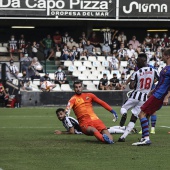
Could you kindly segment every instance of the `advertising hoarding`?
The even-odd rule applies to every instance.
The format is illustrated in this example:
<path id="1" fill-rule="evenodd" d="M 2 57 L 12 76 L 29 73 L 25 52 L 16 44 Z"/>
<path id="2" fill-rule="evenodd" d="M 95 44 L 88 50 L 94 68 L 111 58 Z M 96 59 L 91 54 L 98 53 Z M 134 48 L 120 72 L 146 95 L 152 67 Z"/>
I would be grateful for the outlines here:
<path id="1" fill-rule="evenodd" d="M 35 17 L 54 18 L 54 19 L 61 18 L 87 18 L 91 19 L 92 18 L 115 19 L 116 17 L 116 0 L 64 0 L 0 0 L 0 17 L 30 17 L 37 18 Z"/>

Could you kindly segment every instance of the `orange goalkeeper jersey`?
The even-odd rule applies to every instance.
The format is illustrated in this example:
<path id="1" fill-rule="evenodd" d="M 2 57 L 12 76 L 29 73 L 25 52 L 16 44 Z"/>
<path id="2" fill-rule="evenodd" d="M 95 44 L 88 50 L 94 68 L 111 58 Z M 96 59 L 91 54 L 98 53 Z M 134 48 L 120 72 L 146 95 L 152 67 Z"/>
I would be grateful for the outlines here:
<path id="1" fill-rule="evenodd" d="M 101 100 L 93 94 L 91 93 L 83 93 L 80 95 L 74 95 L 69 101 L 66 110 L 70 110 L 72 108 L 80 124 L 83 121 L 94 120 L 99 119 L 96 114 L 95 114 L 93 109 L 92 104 L 93 101 L 99 104 L 109 111 L 113 110 L 112 109 L 107 103 Z"/>

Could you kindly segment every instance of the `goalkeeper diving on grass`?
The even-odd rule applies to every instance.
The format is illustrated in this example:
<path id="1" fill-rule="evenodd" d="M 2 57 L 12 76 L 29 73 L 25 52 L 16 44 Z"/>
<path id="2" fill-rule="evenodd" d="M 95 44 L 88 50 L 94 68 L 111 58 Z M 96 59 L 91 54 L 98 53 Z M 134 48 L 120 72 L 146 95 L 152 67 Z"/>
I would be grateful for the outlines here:
<path id="1" fill-rule="evenodd" d="M 65 112 L 69 115 L 70 110 L 73 109 L 74 112 L 76 116 L 80 127 L 82 132 L 83 133 L 89 136 L 94 136 L 100 141 L 104 143 L 111 144 L 113 144 L 114 143 L 112 135 L 109 132 L 107 128 L 104 124 L 98 117 L 94 112 L 92 104 L 92 102 L 96 102 L 97 103 L 113 114 L 114 120 L 115 122 L 118 118 L 117 114 L 107 103 L 100 99 L 92 93 L 82 93 L 82 89 L 83 89 L 81 81 L 75 81 L 73 85 L 75 93 L 75 95 L 73 95 L 69 101 L 65 110 Z"/>

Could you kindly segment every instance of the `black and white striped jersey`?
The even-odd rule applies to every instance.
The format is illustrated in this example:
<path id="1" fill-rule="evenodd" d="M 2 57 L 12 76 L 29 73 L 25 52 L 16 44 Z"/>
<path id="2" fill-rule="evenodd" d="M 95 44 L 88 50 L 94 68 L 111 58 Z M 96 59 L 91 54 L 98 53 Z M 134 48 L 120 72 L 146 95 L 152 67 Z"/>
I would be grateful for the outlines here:
<path id="1" fill-rule="evenodd" d="M 74 127 L 75 131 L 75 134 L 82 134 L 82 132 L 78 122 L 75 118 L 68 116 L 67 118 L 67 115 L 63 121 L 62 120 L 63 125 L 66 129 L 68 132 L 70 128 L 73 127 Z"/>
<path id="2" fill-rule="evenodd" d="M 145 67 L 141 68 L 137 71 L 133 73 L 131 77 L 131 81 L 135 81 L 135 87 L 131 94 L 130 94 L 129 98 L 130 98 L 142 101 L 146 101 L 147 99 L 147 95 L 151 90 L 152 86 L 154 83 L 154 81 L 156 78 L 159 79 L 159 75 L 158 71 L 153 68 L 149 67 Z"/>

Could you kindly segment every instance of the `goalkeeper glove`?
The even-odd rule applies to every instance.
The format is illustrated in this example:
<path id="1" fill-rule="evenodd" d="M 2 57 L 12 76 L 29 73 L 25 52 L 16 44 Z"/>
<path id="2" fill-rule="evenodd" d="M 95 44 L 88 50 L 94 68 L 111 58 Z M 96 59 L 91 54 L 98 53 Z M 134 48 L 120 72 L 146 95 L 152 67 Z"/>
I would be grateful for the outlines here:
<path id="1" fill-rule="evenodd" d="M 113 117 L 113 122 L 116 122 L 118 118 L 118 117 L 117 113 L 113 110 L 109 111 L 112 113 L 114 118 Z"/>

